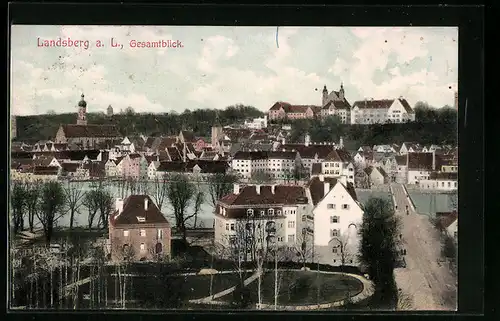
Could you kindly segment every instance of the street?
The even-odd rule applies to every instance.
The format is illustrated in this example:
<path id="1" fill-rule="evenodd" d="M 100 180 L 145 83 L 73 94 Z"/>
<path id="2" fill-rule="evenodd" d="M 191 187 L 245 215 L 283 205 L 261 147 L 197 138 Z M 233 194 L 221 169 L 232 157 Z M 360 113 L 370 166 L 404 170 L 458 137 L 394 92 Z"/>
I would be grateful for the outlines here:
<path id="1" fill-rule="evenodd" d="M 456 286 L 456 280 L 449 270 L 447 264 L 438 264 L 441 257 L 441 245 L 439 232 L 432 224 L 427 216 L 418 214 L 413 210 L 406 196 L 403 185 L 399 184 L 391 184 L 397 206 L 396 215 L 401 217 L 402 224 L 403 246 L 407 251 L 405 258 L 407 264 L 406 268 L 399 268 L 395 270 L 395 277 L 399 288 L 405 293 L 412 297 L 413 305 L 412 310 L 456 310 L 457 291 Z M 406 205 L 410 214 L 406 214 Z"/>

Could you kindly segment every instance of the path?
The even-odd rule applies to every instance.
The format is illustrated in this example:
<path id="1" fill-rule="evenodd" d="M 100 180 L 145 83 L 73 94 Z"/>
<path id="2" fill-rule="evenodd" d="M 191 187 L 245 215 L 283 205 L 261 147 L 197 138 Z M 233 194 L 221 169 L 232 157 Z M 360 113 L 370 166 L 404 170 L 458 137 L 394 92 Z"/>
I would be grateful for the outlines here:
<path id="1" fill-rule="evenodd" d="M 437 264 L 441 257 L 441 244 L 439 232 L 432 224 L 427 216 L 418 214 L 409 201 L 402 184 L 391 184 L 392 191 L 397 205 L 396 215 L 401 216 L 403 241 L 407 252 L 405 258 L 407 267 L 395 269 L 395 276 L 398 286 L 405 293 L 413 297 L 412 310 L 456 310 L 456 281 L 446 264 Z M 407 204 L 409 209 L 409 215 L 405 214 Z"/>

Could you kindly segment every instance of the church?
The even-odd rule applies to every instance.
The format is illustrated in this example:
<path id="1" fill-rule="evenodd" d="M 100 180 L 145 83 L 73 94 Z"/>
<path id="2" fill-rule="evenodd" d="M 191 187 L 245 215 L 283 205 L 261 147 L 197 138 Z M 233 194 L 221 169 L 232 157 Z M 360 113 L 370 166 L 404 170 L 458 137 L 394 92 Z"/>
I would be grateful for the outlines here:
<path id="1" fill-rule="evenodd" d="M 104 143 L 108 141 L 113 141 L 122 139 L 122 135 L 118 131 L 115 125 L 96 125 L 87 123 L 87 103 L 84 99 L 84 95 L 82 93 L 81 98 L 78 104 L 78 112 L 76 124 L 71 124 L 61 125 L 58 130 L 55 139 L 55 143 L 72 145 L 76 145 L 83 149 L 97 149 Z"/>

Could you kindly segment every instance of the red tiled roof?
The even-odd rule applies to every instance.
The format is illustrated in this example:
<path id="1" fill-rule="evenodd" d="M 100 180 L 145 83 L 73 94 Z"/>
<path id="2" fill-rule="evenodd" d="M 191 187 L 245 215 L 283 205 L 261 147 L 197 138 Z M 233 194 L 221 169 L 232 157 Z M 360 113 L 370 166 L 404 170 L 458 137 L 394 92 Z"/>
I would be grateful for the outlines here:
<path id="1" fill-rule="evenodd" d="M 132 225 L 144 225 L 148 224 L 163 225 L 171 226 L 168 221 L 148 195 L 132 195 L 123 200 L 123 211 L 117 216 L 117 211 L 110 216 L 110 221 L 113 226 Z M 144 217 L 145 221 L 140 223 L 136 217 Z M 148 210 L 145 210 L 145 199 L 148 199 Z"/>
<path id="2" fill-rule="evenodd" d="M 341 149 L 335 149 L 331 151 L 325 159 L 325 161 L 329 161 L 346 162 L 351 162 L 352 160 L 352 158 L 350 154 L 347 150 Z"/>
<path id="3" fill-rule="evenodd" d="M 324 177 L 324 182 L 320 181 L 319 177 L 314 177 L 309 181 L 308 186 L 310 190 L 313 203 L 315 205 L 325 196 L 324 191 L 324 183 L 326 182 L 330 184 L 330 191 L 338 182 L 337 178 L 330 177 Z M 357 196 L 354 187 L 351 183 L 347 183 L 345 187 L 347 191 L 354 200 L 357 201 Z"/>
<path id="4" fill-rule="evenodd" d="M 246 186 L 241 189 L 239 194 L 234 197 L 228 196 L 223 197 L 220 202 L 225 204 L 234 206 L 239 205 L 291 205 L 299 203 L 296 199 L 306 197 L 305 191 L 303 187 L 299 186 L 276 185 L 275 187 L 274 193 L 272 193 L 272 187 L 267 185 L 260 185 L 260 194 L 257 195 L 256 186 Z"/>

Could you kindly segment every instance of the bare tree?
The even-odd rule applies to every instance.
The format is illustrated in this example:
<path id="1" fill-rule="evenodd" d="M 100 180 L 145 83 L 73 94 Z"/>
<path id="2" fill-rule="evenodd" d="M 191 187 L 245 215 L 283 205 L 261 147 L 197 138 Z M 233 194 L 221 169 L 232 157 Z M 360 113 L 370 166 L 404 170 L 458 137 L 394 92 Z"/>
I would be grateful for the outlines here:
<path id="1" fill-rule="evenodd" d="M 167 179 L 168 179 L 167 175 L 163 175 L 162 177 L 158 177 L 157 175 L 153 181 L 152 196 L 159 209 L 161 210 L 168 193 L 168 183 Z"/>
<path id="2" fill-rule="evenodd" d="M 192 218 L 197 216 L 200 208 L 203 202 L 203 193 L 197 189 L 195 185 L 191 182 L 187 176 L 183 174 L 174 174 L 168 177 L 170 182 L 167 191 L 167 196 L 174 211 L 174 217 L 176 222 L 176 226 L 183 234 L 183 239 L 185 243 L 187 240 L 187 236 L 186 223 Z M 190 205 L 194 205 L 194 210 L 192 214 L 187 214 L 187 211 Z"/>
<path id="3" fill-rule="evenodd" d="M 108 228 L 109 218 L 113 210 L 113 198 L 110 192 L 100 187 L 97 192 L 93 194 L 96 198 L 95 203 L 99 211 L 99 222 L 98 226 L 100 226 L 104 229 Z"/>
<path id="4" fill-rule="evenodd" d="M 212 205 L 215 209 L 218 201 L 224 196 L 228 194 L 232 191 L 234 184 L 238 182 L 238 177 L 232 174 L 221 173 L 217 173 L 208 177 L 208 183 L 210 198 Z"/>
<path id="5" fill-rule="evenodd" d="M 29 230 L 32 234 L 34 231 L 34 218 L 36 217 L 38 209 L 39 209 L 38 204 L 41 197 L 41 186 L 40 182 L 36 181 L 31 183 L 26 182 L 25 188 L 26 192 L 26 206 L 28 217 Z"/>
<path id="6" fill-rule="evenodd" d="M 26 201 L 27 195 L 26 191 L 25 186 L 18 182 L 13 182 L 11 185 L 11 194 L 10 198 L 11 204 L 11 210 L 10 212 L 12 216 L 12 222 L 13 226 L 14 234 L 16 234 L 24 229 L 24 210 L 26 206 Z"/>
<path id="7" fill-rule="evenodd" d="M 98 202 L 99 198 L 99 194 L 98 190 L 93 189 L 91 190 L 86 192 L 83 198 L 82 205 L 87 208 L 88 212 L 88 228 L 90 232 L 91 230 L 94 222 L 95 216 L 96 216 L 99 209 L 99 204 Z"/>
<path id="8" fill-rule="evenodd" d="M 303 227 L 299 234 L 296 235 L 296 239 L 290 249 L 289 258 L 293 261 L 298 260 L 303 266 L 305 268 L 307 262 L 312 262 L 314 253 L 314 250 L 312 242 L 312 234 L 313 232 L 311 228 L 307 227 Z"/>
<path id="9" fill-rule="evenodd" d="M 66 206 L 69 212 L 70 216 L 70 230 L 72 230 L 74 225 L 75 218 L 75 214 L 80 212 L 78 211 L 82 205 L 82 201 L 85 194 L 82 189 L 77 187 L 69 181 L 68 181 L 66 186 L 64 188 L 64 192 L 66 200 Z"/>
<path id="10" fill-rule="evenodd" d="M 126 177 L 122 177 L 116 181 L 117 185 L 118 194 L 123 200 L 128 195 L 127 184 L 127 180 L 124 178 Z"/>
<path id="11" fill-rule="evenodd" d="M 46 182 L 42 187 L 40 205 L 40 210 L 36 212 L 38 218 L 43 227 L 45 238 L 47 243 L 50 243 L 52 236 L 54 226 L 57 222 L 64 214 L 64 208 L 66 201 L 64 194 L 63 188 L 59 182 Z"/>

